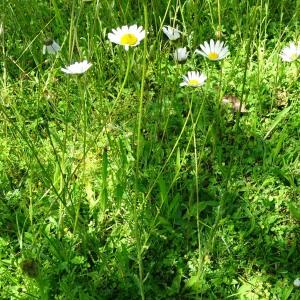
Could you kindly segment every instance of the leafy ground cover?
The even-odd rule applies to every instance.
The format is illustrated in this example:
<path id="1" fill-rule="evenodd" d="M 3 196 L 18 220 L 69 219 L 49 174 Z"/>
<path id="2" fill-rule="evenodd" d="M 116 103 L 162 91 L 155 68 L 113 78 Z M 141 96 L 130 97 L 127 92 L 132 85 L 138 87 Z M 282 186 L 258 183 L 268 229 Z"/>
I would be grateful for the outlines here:
<path id="1" fill-rule="evenodd" d="M 159 1 L 33 0 L 2 0 L 0 33 L 2 57 L 1 61 L 0 186 L 0 299 L 300 299 L 300 291 L 292 282 L 300 276 L 299 255 L 299 198 L 300 165 L 299 154 L 300 117 L 299 104 L 299 51 L 290 62 L 282 59 L 282 50 L 291 43 L 300 41 L 299 28 L 300 1 L 283 0 L 230 0 L 163 0 Z M 144 27 L 147 36 L 127 51 L 107 38 L 114 28 L 134 24 Z M 222 60 L 212 61 L 194 51 L 211 39 L 224 41 L 230 53 Z M 189 71 L 198 71 L 208 77 L 200 87 L 180 86 Z M 60 69 L 85 59 L 93 65 L 81 75 L 66 74 Z M 180 38 L 172 41 L 162 32 L 165 25 L 178 26 Z M 173 53 L 178 47 L 187 47 L 187 60 L 180 62 L 174 60 Z"/>

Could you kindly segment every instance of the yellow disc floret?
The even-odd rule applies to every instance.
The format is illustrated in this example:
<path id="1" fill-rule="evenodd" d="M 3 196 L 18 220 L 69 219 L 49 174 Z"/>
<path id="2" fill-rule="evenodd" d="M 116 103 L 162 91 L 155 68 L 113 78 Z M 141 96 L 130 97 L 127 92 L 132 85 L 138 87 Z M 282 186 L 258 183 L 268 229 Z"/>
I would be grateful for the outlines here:
<path id="1" fill-rule="evenodd" d="M 191 79 L 188 81 L 188 85 L 191 86 L 198 86 L 199 84 L 199 80 L 195 79 Z"/>
<path id="2" fill-rule="evenodd" d="M 208 54 L 208 58 L 211 60 L 217 60 L 219 58 L 219 54 L 215 52 L 211 52 Z"/>
<path id="3" fill-rule="evenodd" d="M 127 45 L 131 46 L 135 45 L 138 41 L 138 39 L 134 34 L 130 33 L 127 33 L 123 35 L 122 36 L 120 40 L 120 44 L 123 45 Z"/>

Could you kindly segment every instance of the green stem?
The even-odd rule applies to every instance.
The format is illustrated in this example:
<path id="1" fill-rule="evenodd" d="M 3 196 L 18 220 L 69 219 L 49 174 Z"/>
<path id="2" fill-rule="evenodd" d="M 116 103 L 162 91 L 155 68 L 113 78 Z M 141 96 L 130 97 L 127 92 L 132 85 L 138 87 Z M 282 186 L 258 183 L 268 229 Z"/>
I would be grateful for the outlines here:
<path id="1" fill-rule="evenodd" d="M 125 76 L 120 89 L 117 95 L 116 99 L 115 99 L 113 104 L 112 107 L 109 112 L 108 118 L 109 120 L 111 116 L 113 112 L 113 111 L 117 104 L 119 99 L 121 96 L 125 86 L 126 85 L 129 74 L 131 67 L 131 61 L 132 61 L 131 57 L 130 48 L 127 53 L 127 64 Z"/>
<path id="2" fill-rule="evenodd" d="M 144 90 L 146 73 L 147 63 L 146 61 L 147 57 L 147 37 L 148 23 L 147 4 L 143 1 L 144 14 L 145 22 L 145 26 L 144 26 L 146 34 L 144 41 L 143 58 L 143 64 L 141 84 L 139 102 L 139 106 L 137 120 L 137 142 L 136 165 L 136 171 L 135 194 L 135 198 L 133 210 L 134 218 L 135 231 L 135 235 L 137 246 L 137 256 L 139 268 L 139 284 L 141 299 L 144 300 L 145 298 L 144 289 L 143 282 L 144 284 L 143 264 L 142 255 L 143 249 L 141 241 L 139 221 L 139 218 L 137 210 L 137 204 L 139 195 L 138 190 L 139 166 L 140 155 L 141 149 L 140 145 L 141 143 L 141 130 L 143 107 Z"/>
<path id="3" fill-rule="evenodd" d="M 80 110 L 79 117 L 81 120 L 81 115 L 83 115 L 83 153 L 82 160 L 81 162 L 83 167 L 82 170 L 82 176 L 83 182 L 85 182 L 86 164 L 86 146 L 87 126 L 87 105 L 86 88 L 87 84 L 85 79 L 83 84 L 81 78 L 79 78 L 78 82 L 80 98 Z M 74 226 L 74 232 L 75 232 L 79 215 L 81 205 L 81 201 L 79 201 L 76 211 Z M 79 121 L 79 126 L 81 126 L 80 123 Z"/>
<path id="4" fill-rule="evenodd" d="M 221 11 L 220 0 L 217 1 L 218 18 L 218 27 L 217 31 L 221 34 L 222 33 L 221 20 Z"/>

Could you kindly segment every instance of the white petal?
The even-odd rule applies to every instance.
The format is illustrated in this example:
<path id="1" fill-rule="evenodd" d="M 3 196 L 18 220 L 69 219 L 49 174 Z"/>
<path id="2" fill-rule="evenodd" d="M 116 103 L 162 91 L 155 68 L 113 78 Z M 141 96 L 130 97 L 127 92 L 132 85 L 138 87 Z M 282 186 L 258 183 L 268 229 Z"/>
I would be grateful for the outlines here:
<path id="1" fill-rule="evenodd" d="M 69 70 L 65 68 L 61 68 L 61 71 L 65 73 L 70 74 L 70 71 Z"/>
<path id="2" fill-rule="evenodd" d="M 211 38 L 210 43 L 210 52 L 215 52 L 215 45 L 213 40 Z"/>
<path id="3" fill-rule="evenodd" d="M 296 47 L 294 42 L 291 42 L 290 44 L 290 48 L 291 52 L 296 52 Z"/>
<path id="4" fill-rule="evenodd" d="M 108 39 L 113 42 L 117 39 L 114 39 L 117 37 L 113 34 L 112 33 L 108 33 Z"/>
<path id="5" fill-rule="evenodd" d="M 142 32 L 143 30 L 143 26 L 139 26 L 137 29 L 138 32 Z"/>
<path id="6" fill-rule="evenodd" d="M 280 55 L 283 61 L 290 62 L 292 61 L 290 57 L 286 55 L 282 54 L 283 55 Z"/>
<path id="7" fill-rule="evenodd" d="M 199 50 L 194 51 L 198 54 L 202 55 L 203 56 L 207 57 L 207 54 Z"/>
<path id="8" fill-rule="evenodd" d="M 204 81 L 207 79 L 207 76 L 204 74 L 201 74 L 201 78 L 203 82 Z"/>
<path id="9" fill-rule="evenodd" d="M 58 43 L 57 43 L 54 41 L 53 40 L 52 46 L 55 50 L 56 52 L 61 50 L 61 48 Z"/>
<path id="10" fill-rule="evenodd" d="M 222 42 L 218 41 L 217 41 L 215 45 L 215 53 L 219 54 L 222 49 Z"/>
<path id="11" fill-rule="evenodd" d="M 226 57 L 229 53 L 228 49 L 226 48 L 228 47 L 224 48 L 219 52 L 219 57 L 222 58 Z"/>
<path id="12" fill-rule="evenodd" d="M 202 50 L 206 55 L 210 52 L 210 47 L 208 43 L 206 42 L 205 41 L 204 45 L 200 45 L 200 47 Z"/>

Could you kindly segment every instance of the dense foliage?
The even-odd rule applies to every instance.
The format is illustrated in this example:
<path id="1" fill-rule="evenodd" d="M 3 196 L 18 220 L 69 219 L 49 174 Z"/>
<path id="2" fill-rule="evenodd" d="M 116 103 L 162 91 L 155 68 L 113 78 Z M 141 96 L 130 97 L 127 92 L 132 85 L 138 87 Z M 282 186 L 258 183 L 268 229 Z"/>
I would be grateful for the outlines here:
<path id="1" fill-rule="evenodd" d="M 300 291 L 292 284 L 300 274 L 299 256 L 300 186 L 300 133 L 299 84 L 300 59 L 290 62 L 282 61 L 280 53 L 291 42 L 300 42 L 299 26 L 300 2 L 287 0 L 162 0 L 158 1 L 126 0 L 49 0 L 3 0 L 0 23 L 1 58 L 0 189 L 0 299 L 245 299 L 300 299 Z M 134 24 L 145 27 L 146 38 L 127 51 L 109 40 L 108 35 L 114 28 Z M 222 60 L 213 62 L 195 52 L 199 45 L 211 39 L 224 41 L 231 54 Z M 180 87 L 182 76 L 194 70 L 206 73 L 207 79 L 200 88 Z M 65 74 L 61 68 L 86 59 L 93 65 L 82 75 Z M 180 38 L 171 42 L 162 31 L 164 25 L 179 26 Z M 61 49 L 56 53 L 42 53 L 45 39 L 55 39 Z M 186 62 L 174 62 L 173 53 L 177 47 L 187 47 L 189 53 Z"/>

